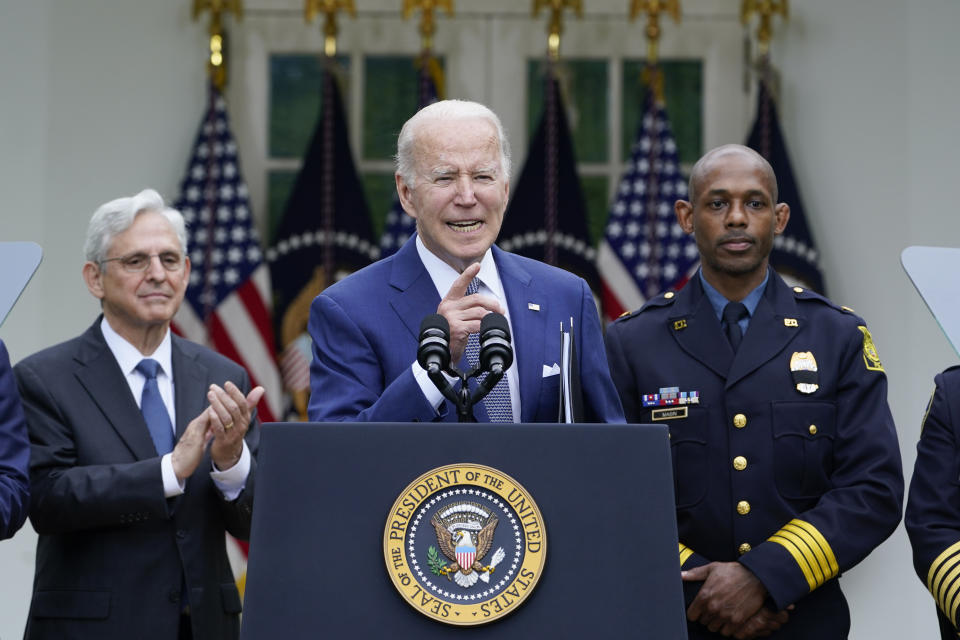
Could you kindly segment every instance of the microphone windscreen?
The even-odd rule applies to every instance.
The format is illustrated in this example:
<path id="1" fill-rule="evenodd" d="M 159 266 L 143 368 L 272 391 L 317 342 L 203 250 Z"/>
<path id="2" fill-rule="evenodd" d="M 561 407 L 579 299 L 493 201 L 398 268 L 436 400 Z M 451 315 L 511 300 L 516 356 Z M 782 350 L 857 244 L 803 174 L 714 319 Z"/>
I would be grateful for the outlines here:
<path id="1" fill-rule="evenodd" d="M 441 331 L 445 337 L 449 338 L 449 324 L 446 318 L 440 314 L 432 314 L 425 317 L 422 321 L 420 327 L 420 333 L 421 335 L 426 331 L 430 329 L 437 329 Z"/>
<path id="2" fill-rule="evenodd" d="M 481 321 L 480 334 L 482 335 L 491 329 L 495 329 L 503 331 L 507 340 L 511 340 L 511 337 L 507 320 L 503 315 L 495 312 L 491 312 L 482 317 Z"/>

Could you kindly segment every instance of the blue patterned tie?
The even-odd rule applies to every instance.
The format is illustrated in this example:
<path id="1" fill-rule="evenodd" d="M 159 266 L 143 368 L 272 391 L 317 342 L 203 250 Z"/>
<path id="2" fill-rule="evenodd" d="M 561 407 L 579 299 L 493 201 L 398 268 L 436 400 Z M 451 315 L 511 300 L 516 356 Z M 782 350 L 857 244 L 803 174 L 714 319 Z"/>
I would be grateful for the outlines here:
<path id="1" fill-rule="evenodd" d="M 156 360 L 150 359 L 144 359 L 137 365 L 136 370 L 146 378 L 141 397 L 141 411 L 145 420 L 156 448 L 157 452 L 161 456 L 173 450 L 174 444 L 174 437 L 170 418 L 159 391 L 157 380 L 157 376 L 160 366 Z"/>
<path id="2" fill-rule="evenodd" d="M 486 411 L 490 422 L 513 423 L 513 418 L 511 396 L 508 381 L 508 373 L 505 374 L 483 400 Z M 479 333 L 470 333 L 468 338 L 465 350 L 468 365 L 473 368 L 478 366 L 480 346 Z M 480 282 L 479 278 L 474 278 L 467 287 L 467 296 L 479 292 Z M 478 378 L 479 382 L 483 380 L 487 374 L 481 374 Z"/>

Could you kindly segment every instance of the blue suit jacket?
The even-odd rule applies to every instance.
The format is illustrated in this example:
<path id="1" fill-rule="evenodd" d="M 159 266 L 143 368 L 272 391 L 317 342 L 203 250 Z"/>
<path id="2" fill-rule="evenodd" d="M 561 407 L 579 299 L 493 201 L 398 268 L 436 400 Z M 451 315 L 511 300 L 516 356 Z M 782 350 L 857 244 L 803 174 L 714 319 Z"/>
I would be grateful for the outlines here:
<path id="1" fill-rule="evenodd" d="M 29 504 L 28 467 L 29 463 L 29 443 L 24 416 L 5 344 L 0 340 L 0 540 L 12 537 L 24 522 L 27 516 Z"/>
<path id="2" fill-rule="evenodd" d="M 410 368 L 416 359 L 420 323 L 425 316 L 436 312 L 441 299 L 418 254 L 414 236 L 396 254 L 361 270 L 325 290 L 312 303 L 308 328 L 313 341 L 309 419 L 316 421 L 456 421 L 456 410 L 446 399 L 438 412 L 428 403 Z M 589 288 L 583 280 L 562 270 L 494 248 L 493 253 L 508 303 L 521 394 L 521 422 L 557 422 L 559 402 L 559 375 L 544 377 L 544 365 L 551 367 L 560 360 L 560 325 L 574 321 L 584 402 L 584 417 L 586 422 L 623 422 L 623 413 L 607 367 L 597 309 Z M 481 402 L 474 410 L 479 421 L 486 421 Z"/>

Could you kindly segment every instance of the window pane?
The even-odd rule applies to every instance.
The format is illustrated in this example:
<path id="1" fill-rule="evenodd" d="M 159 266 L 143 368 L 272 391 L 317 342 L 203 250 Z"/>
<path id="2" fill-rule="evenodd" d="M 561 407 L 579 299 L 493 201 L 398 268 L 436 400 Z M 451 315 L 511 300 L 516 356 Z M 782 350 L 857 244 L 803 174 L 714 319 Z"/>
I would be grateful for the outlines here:
<path id="1" fill-rule="evenodd" d="M 587 209 L 588 221 L 588 229 L 591 242 L 595 247 L 603 236 L 608 214 L 608 186 L 609 182 L 607 176 L 588 176 L 580 175 L 580 181 Z"/>
<path id="2" fill-rule="evenodd" d="M 702 153 L 702 60 L 686 61 L 660 61 L 664 76 L 664 94 L 667 114 L 678 148 L 681 163 L 693 164 Z M 644 60 L 625 60 L 623 65 L 622 144 L 622 159 L 630 158 L 630 150 L 636 137 L 643 106 L 643 93 L 640 81 Z"/>
<path id="3" fill-rule="evenodd" d="M 275 241 L 275 234 L 282 217 L 289 196 L 292 190 L 298 171 L 282 170 L 268 171 L 268 233 L 267 244 L 272 245 Z"/>
<path id="4" fill-rule="evenodd" d="M 411 56 L 366 56 L 364 63 L 365 67 L 362 143 L 362 158 L 372 160 L 389 160 L 395 155 L 397 137 L 404 122 L 415 113 L 419 106 L 419 82 L 417 60 Z M 439 62 L 442 68 L 442 58 Z"/>
<path id="5" fill-rule="evenodd" d="M 270 58 L 269 137 L 268 145 L 270 157 L 302 157 L 311 138 L 319 117 L 323 82 L 322 77 L 323 67 L 322 56 L 317 54 L 272 54 Z M 345 71 L 349 64 L 349 58 L 336 58 L 336 66 Z M 346 78 L 347 73 L 341 73 L 341 79 Z"/>
<path id="6" fill-rule="evenodd" d="M 558 66 L 558 74 L 561 86 L 565 91 L 564 96 L 577 162 L 606 162 L 608 158 L 608 114 L 609 92 L 606 60 L 575 60 L 566 60 Z M 533 136 L 542 116 L 543 106 L 545 62 L 538 60 L 528 60 L 528 140 Z"/>

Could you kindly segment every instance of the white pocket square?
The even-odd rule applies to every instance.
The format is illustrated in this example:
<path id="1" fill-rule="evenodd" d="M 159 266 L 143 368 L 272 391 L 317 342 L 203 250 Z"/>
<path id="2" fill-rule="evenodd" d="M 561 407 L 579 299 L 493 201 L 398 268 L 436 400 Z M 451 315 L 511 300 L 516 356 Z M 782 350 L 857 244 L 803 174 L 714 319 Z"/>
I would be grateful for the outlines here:
<path id="1" fill-rule="evenodd" d="M 552 366 L 544 364 L 543 367 L 543 373 L 542 377 L 544 378 L 560 374 L 560 367 L 556 362 Z"/>

